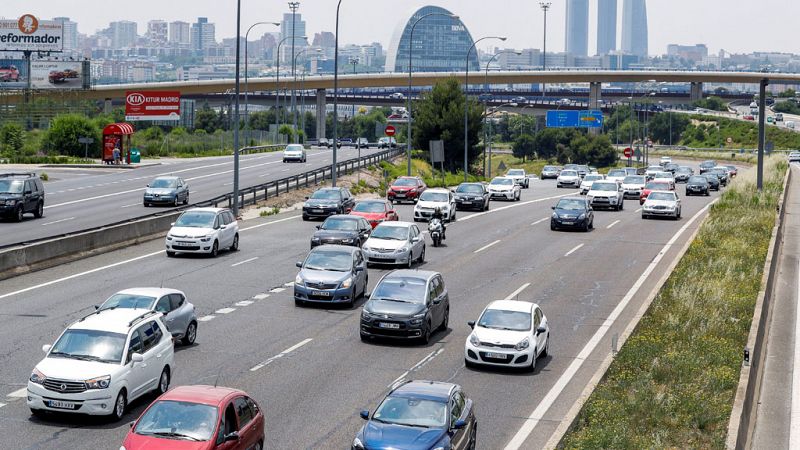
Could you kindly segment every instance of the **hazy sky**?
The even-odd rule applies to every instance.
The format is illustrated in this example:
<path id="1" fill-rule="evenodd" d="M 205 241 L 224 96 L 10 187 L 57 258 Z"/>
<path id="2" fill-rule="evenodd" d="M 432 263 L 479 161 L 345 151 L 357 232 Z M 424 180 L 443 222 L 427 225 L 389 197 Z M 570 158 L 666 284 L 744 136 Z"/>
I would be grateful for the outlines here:
<path id="1" fill-rule="evenodd" d="M 800 46 L 794 40 L 800 9 L 800 0 L 648 0 L 650 55 L 664 54 L 668 43 L 690 44 L 705 43 L 713 54 L 722 49 L 731 52 L 774 51 L 800 53 Z M 506 46 L 517 48 L 542 48 L 542 14 L 537 0 L 342 0 L 340 20 L 340 44 L 380 42 L 386 46 L 397 23 L 408 18 L 416 8 L 429 4 L 441 6 L 460 16 L 475 39 L 488 35 L 507 35 Z M 139 23 L 139 33 L 143 35 L 148 19 L 195 21 L 197 16 L 207 16 L 216 26 L 218 40 L 235 35 L 235 0 L 1 0 L 0 16 L 14 19 L 27 12 L 42 18 L 67 16 L 78 22 L 80 33 L 90 34 L 116 20 L 131 20 Z M 301 0 L 300 12 L 306 21 L 309 37 L 322 30 L 334 31 L 336 0 Z M 287 1 L 267 0 L 242 0 L 242 32 L 256 21 L 278 21 L 288 9 Z M 564 51 L 565 0 L 551 0 L 552 4 L 548 19 L 548 51 Z M 596 0 L 591 0 L 589 53 L 595 53 Z M 251 32 L 251 36 L 277 27 L 262 26 Z M 623 0 L 618 0 L 618 9 L 621 15 Z M 480 45 L 485 50 L 494 44 Z"/>

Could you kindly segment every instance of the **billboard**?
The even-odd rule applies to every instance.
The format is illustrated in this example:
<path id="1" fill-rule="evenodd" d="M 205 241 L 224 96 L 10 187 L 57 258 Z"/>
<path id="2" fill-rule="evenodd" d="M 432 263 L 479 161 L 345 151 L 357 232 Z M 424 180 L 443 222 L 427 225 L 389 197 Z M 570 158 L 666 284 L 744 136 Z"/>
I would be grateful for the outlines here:
<path id="1" fill-rule="evenodd" d="M 546 127 L 563 128 L 601 128 L 603 125 L 603 116 L 602 111 L 596 110 L 548 110 L 546 116 Z"/>
<path id="2" fill-rule="evenodd" d="M 28 79 L 27 62 L 22 59 L 0 59 L 0 89 L 22 89 L 26 87 Z"/>
<path id="3" fill-rule="evenodd" d="M 59 21 L 41 21 L 31 14 L 25 14 L 18 19 L 0 20 L 0 51 L 22 51 L 45 52 L 63 52 L 63 24 Z"/>
<path id="4" fill-rule="evenodd" d="M 85 87 L 84 84 L 83 63 L 79 61 L 31 61 L 31 89 L 81 89 Z"/>
<path id="5" fill-rule="evenodd" d="M 180 120 L 180 91 L 128 91 L 126 94 L 126 106 L 125 117 L 127 121 L 158 120 Z"/>

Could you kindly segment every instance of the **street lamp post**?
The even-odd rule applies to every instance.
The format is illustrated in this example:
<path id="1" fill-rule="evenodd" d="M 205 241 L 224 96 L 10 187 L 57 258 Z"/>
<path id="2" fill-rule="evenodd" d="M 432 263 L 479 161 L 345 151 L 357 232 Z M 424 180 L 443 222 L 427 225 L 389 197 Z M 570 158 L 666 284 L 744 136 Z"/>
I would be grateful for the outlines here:
<path id="1" fill-rule="evenodd" d="M 539 4 L 544 13 L 543 39 L 542 65 L 542 70 L 545 71 L 546 69 L 546 50 L 547 12 L 551 6 L 551 2 L 547 1 L 540 1 Z M 542 86 L 542 97 L 545 97 L 545 84 L 543 81 Z"/>
<path id="2" fill-rule="evenodd" d="M 465 88 L 464 96 L 465 94 L 464 115 L 464 181 L 467 182 L 468 170 L 468 118 L 469 106 L 468 102 L 469 98 L 469 83 L 468 79 L 469 75 L 469 57 L 472 51 L 480 41 L 488 39 L 498 39 L 504 42 L 507 38 L 506 37 L 490 36 L 486 36 L 474 41 L 472 45 L 470 46 L 466 55 L 465 72 Z"/>
<path id="3" fill-rule="evenodd" d="M 356 71 L 356 67 L 359 62 L 360 61 L 358 57 L 350 57 L 348 61 L 349 63 L 353 65 L 353 72 L 354 76 L 357 72 Z M 351 118 L 354 119 L 356 110 L 355 107 L 355 100 L 352 105 L 352 109 Z"/>
<path id="4" fill-rule="evenodd" d="M 249 108 L 248 95 L 249 91 L 248 84 L 248 39 L 249 33 L 256 25 L 272 25 L 279 26 L 281 23 L 273 22 L 256 22 L 249 27 L 245 35 L 245 50 L 244 54 L 245 62 L 245 114 L 246 140 L 248 146 L 249 145 L 250 139 L 249 114 Z"/>
<path id="5" fill-rule="evenodd" d="M 279 83 L 280 65 L 280 48 L 283 43 L 287 40 L 292 38 L 292 36 L 287 36 L 280 40 L 277 46 L 276 53 L 276 98 L 275 115 L 276 137 L 276 141 L 277 139 L 279 124 L 280 93 Z M 306 39 L 306 36 L 302 36 L 301 39 Z"/>
<path id="6" fill-rule="evenodd" d="M 487 129 L 488 97 L 488 73 L 490 64 L 499 56 L 503 54 L 510 54 L 521 55 L 522 51 L 514 51 L 508 50 L 499 52 L 492 56 L 487 63 L 485 68 L 484 91 L 484 144 L 485 148 L 484 153 L 484 174 L 486 177 L 487 171 L 487 163 L 486 158 L 487 148 L 489 150 Z"/>
<path id="7" fill-rule="evenodd" d="M 300 3 L 296 1 L 291 1 L 287 3 L 292 12 L 292 24 L 291 35 L 292 59 L 291 57 L 292 65 L 291 72 L 292 78 L 295 83 L 292 85 L 291 108 L 293 116 L 295 116 L 296 110 L 295 112 L 296 74 L 296 50 L 295 37 L 296 31 L 295 24 L 296 12 L 299 7 Z M 293 122 L 296 132 L 296 117 L 293 117 Z M 294 132 L 292 135 L 292 143 L 294 143 Z"/>
<path id="8" fill-rule="evenodd" d="M 293 78 L 293 87 L 292 104 L 292 108 L 293 124 L 294 132 L 297 133 L 297 107 L 294 94 L 297 83 L 297 76 L 295 71 Z M 295 65 L 297 60 L 299 56 L 311 50 L 311 48 L 307 48 L 295 54 L 293 58 L 293 66 Z M 319 53 L 322 49 L 314 49 L 315 52 Z M 296 143 L 294 137 L 293 138 L 293 143 Z M 304 67 L 304 73 L 305 71 L 305 65 Z"/>
<path id="9" fill-rule="evenodd" d="M 233 205 L 232 203 L 234 216 L 238 216 L 239 206 L 239 114 L 239 106 L 240 86 L 239 82 L 240 74 L 240 39 L 241 13 L 241 0 L 237 0 L 236 38 L 235 50 L 236 54 L 235 81 L 235 99 L 234 122 L 234 156 Z"/>
<path id="10" fill-rule="evenodd" d="M 492 155 L 492 147 L 490 142 L 487 147 L 488 147 L 488 172 L 485 172 L 487 178 L 491 178 L 491 169 L 492 165 L 491 161 Z M 512 106 L 517 104 L 510 101 L 510 103 L 504 103 L 500 105 L 493 108 L 492 114 L 493 114 L 505 106 Z M 493 139 L 490 137 L 486 139 Z M 488 116 L 488 110 L 486 114 Z"/>
<path id="11" fill-rule="evenodd" d="M 334 73 L 334 106 L 333 129 L 332 162 L 332 186 L 335 187 L 337 179 L 337 151 L 338 139 L 337 135 L 338 115 L 338 49 L 339 27 L 339 13 L 342 0 L 338 0 L 336 12 L 335 39 L 335 50 Z"/>

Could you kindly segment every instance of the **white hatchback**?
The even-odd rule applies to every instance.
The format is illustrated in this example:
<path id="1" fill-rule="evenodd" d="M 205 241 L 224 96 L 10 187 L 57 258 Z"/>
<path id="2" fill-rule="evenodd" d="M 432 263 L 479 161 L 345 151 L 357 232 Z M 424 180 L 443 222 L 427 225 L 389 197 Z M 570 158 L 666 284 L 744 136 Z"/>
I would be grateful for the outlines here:
<path id="1" fill-rule="evenodd" d="M 566 187 L 570 187 L 579 188 L 582 180 L 577 170 L 562 170 L 556 180 L 557 188 Z"/>
<path id="2" fill-rule="evenodd" d="M 591 188 L 595 181 L 601 181 L 605 179 L 605 176 L 601 174 L 587 174 L 583 179 L 580 185 L 580 193 L 583 195 L 587 193 Z"/>
<path id="3" fill-rule="evenodd" d="M 426 189 L 420 196 L 414 207 L 413 214 L 414 221 L 425 221 L 429 220 L 438 206 L 446 221 L 451 222 L 456 219 L 456 205 L 454 196 L 452 192 L 446 189 L 437 188 Z"/>
<path id="4" fill-rule="evenodd" d="M 467 324 L 474 329 L 467 338 L 465 344 L 465 366 L 471 366 L 481 364 L 502 367 L 521 367 L 534 371 L 538 357 L 547 356 L 549 352 L 549 337 L 550 331 L 547 319 L 538 305 L 530 302 L 510 300 L 499 300 L 491 303 L 485 308 L 477 322 L 472 321 Z"/>
<path id="5" fill-rule="evenodd" d="M 305 163 L 307 158 L 305 147 L 301 144 L 288 144 L 283 153 L 283 162 L 296 161 Z"/>
<path id="6" fill-rule="evenodd" d="M 208 254 L 213 257 L 217 256 L 220 249 L 229 249 L 235 252 L 239 247 L 239 229 L 237 219 L 233 215 L 231 211 L 225 208 L 193 208 L 183 212 L 172 226 L 166 237 L 165 243 L 167 256 L 172 257 L 179 253 L 201 253 Z"/>
<path id="7" fill-rule="evenodd" d="M 521 186 L 515 182 L 513 178 L 507 177 L 494 177 L 488 185 L 487 188 L 491 199 L 501 198 L 505 200 L 519 201 L 521 197 Z"/>

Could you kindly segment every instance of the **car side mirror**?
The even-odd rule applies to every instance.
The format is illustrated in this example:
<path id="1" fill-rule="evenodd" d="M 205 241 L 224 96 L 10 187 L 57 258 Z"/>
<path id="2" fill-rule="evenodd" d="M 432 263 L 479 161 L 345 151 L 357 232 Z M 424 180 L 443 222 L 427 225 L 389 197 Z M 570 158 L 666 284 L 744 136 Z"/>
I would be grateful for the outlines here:
<path id="1" fill-rule="evenodd" d="M 369 419 L 369 410 L 362 410 L 359 414 L 362 419 L 367 420 Z"/>
<path id="2" fill-rule="evenodd" d="M 46 344 L 42 346 L 42 351 L 46 353 L 49 352 L 52 346 L 50 344 Z"/>
<path id="3" fill-rule="evenodd" d="M 362 272 L 366 269 L 362 266 L 356 266 L 355 268 L 355 272 L 360 273 L 358 272 Z"/>
<path id="4" fill-rule="evenodd" d="M 319 230 L 321 229 L 321 225 L 317 225 L 314 227 L 318 230 Z"/>
<path id="5" fill-rule="evenodd" d="M 31 190 L 27 190 L 23 193 L 26 195 L 28 195 L 32 194 L 32 191 Z"/>
<path id="6" fill-rule="evenodd" d="M 474 329 L 474 327 L 476 323 L 475 321 L 468 321 L 467 323 L 470 328 Z"/>
<path id="7" fill-rule="evenodd" d="M 143 362 L 144 359 L 142 354 L 137 352 L 132 354 L 131 359 L 132 362 L 137 363 Z"/>
<path id="8" fill-rule="evenodd" d="M 537 331 L 537 335 L 542 333 L 546 332 L 546 328 L 542 326 L 539 326 L 536 331 Z"/>
<path id="9" fill-rule="evenodd" d="M 186 184 L 183 186 L 187 189 L 190 187 L 188 186 L 190 185 Z"/>
<path id="10" fill-rule="evenodd" d="M 303 263 L 301 262 L 303 261 L 297 261 L 295 265 L 297 266 L 295 267 L 302 268 Z"/>
<path id="11" fill-rule="evenodd" d="M 175 224 L 175 222 L 171 222 L 170 225 L 170 226 L 174 226 Z"/>
<path id="12" fill-rule="evenodd" d="M 240 439 L 239 433 L 236 431 L 234 431 L 224 436 L 223 442 L 235 441 L 239 441 Z"/>
<path id="13" fill-rule="evenodd" d="M 466 420 L 464 419 L 459 419 L 454 423 L 453 428 L 454 429 L 463 429 L 467 424 Z"/>
<path id="14" fill-rule="evenodd" d="M 551 206 L 551 209 L 554 210 L 555 210 L 555 206 Z"/>
<path id="15" fill-rule="evenodd" d="M 129 421 L 129 427 L 132 428 L 133 428 L 134 424 L 135 426 L 135 421 L 131 421 L 130 423 Z"/>
<path id="16" fill-rule="evenodd" d="M 305 200 L 309 200 L 309 197 L 307 196 L 306 195 Z"/>
<path id="17" fill-rule="evenodd" d="M 371 292 L 365 292 L 364 295 L 365 298 L 369 299 L 371 296 Z"/>
<path id="18" fill-rule="evenodd" d="M 415 243 L 420 242 L 421 238 L 419 236 L 415 236 L 417 237 L 412 238 L 412 242 Z"/>
<path id="19" fill-rule="evenodd" d="M 149 187 L 149 184 L 146 184 L 146 187 Z"/>

